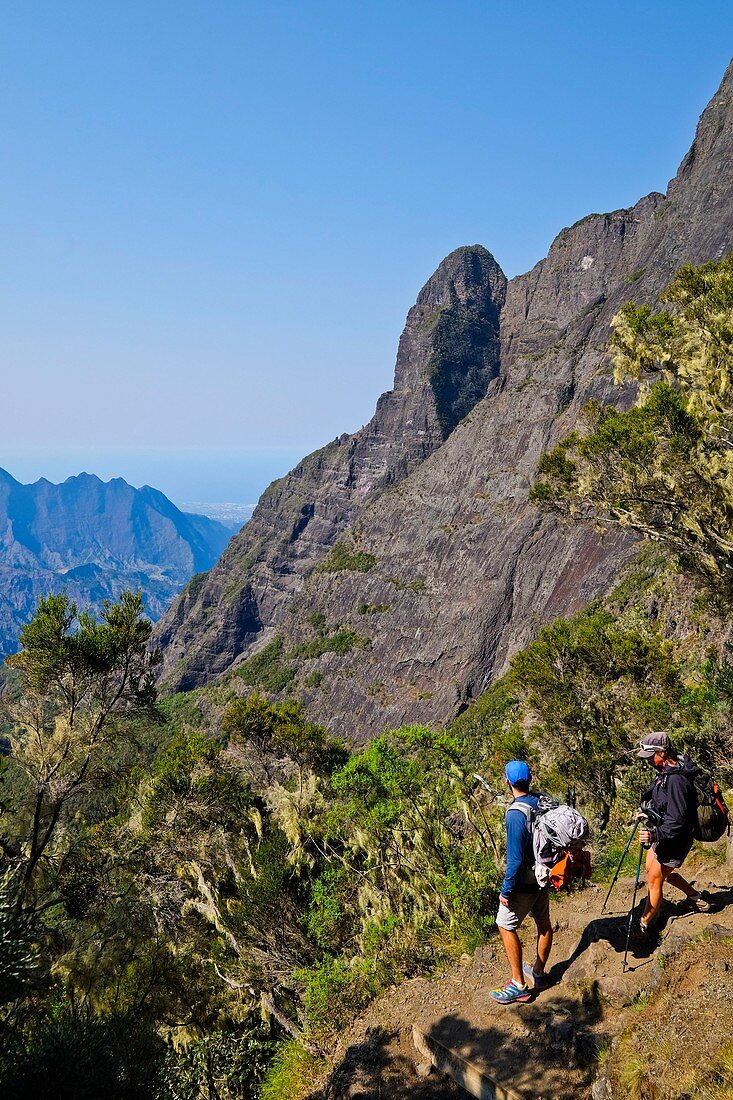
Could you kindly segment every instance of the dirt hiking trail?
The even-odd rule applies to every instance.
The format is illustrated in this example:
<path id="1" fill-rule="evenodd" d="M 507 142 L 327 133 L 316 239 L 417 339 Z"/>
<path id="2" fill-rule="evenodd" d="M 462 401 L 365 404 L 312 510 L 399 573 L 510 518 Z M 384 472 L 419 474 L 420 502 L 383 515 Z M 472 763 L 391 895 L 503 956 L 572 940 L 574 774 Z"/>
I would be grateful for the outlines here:
<path id="1" fill-rule="evenodd" d="M 470 1095 L 511 1100 L 566 1100 L 588 1097 L 597 1100 L 676 1100 L 724 1096 L 709 1087 L 710 1072 L 721 1050 L 733 1041 L 733 864 L 719 862 L 725 848 L 689 859 L 684 870 L 699 890 L 710 891 L 711 913 L 684 912 L 675 904 L 683 895 L 669 887 L 656 929 L 643 944 L 631 942 L 626 973 L 621 970 L 634 878 L 618 879 L 605 914 L 600 913 L 609 884 L 590 884 L 584 890 L 551 898 L 555 935 L 550 968 L 551 986 L 528 1003 L 501 1007 L 489 995 L 510 976 L 498 935 L 434 979 L 416 978 L 405 982 L 378 998 L 346 1034 L 334 1055 L 335 1070 L 309 1100 L 428 1100 Z M 526 961 L 534 960 L 534 926 L 529 919 L 521 929 Z M 641 913 L 646 890 L 644 876 L 637 896 L 637 915 Z M 460 1088 L 444 1070 L 450 1070 L 470 1091 Z"/>

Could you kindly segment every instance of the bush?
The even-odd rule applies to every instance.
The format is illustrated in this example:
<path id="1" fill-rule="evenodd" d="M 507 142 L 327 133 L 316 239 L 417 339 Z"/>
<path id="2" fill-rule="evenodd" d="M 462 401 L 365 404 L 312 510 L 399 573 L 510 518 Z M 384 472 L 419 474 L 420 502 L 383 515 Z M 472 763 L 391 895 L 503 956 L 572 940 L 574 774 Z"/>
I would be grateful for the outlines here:
<path id="1" fill-rule="evenodd" d="M 200 1100 L 202 1095 L 218 1096 L 220 1100 L 237 1100 L 256 1096 L 278 1046 L 270 1036 L 268 1028 L 260 1021 L 252 1027 L 237 1031 L 215 1032 L 191 1043 L 182 1050 L 169 1052 L 165 1068 L 166 1085 L 172 1100 Z"/>
<path id="2" fill-rule="evenodd" d="M 358 551 L 349 548 L 346 543 L 339 541 L 332 548 L 327 556 L 318 568 L 323 572 L 353 571 L 368 572 L 376 565 L 376 558 L 368 552 Z"/>
<path id="3" fill-rule="evenodd" d="M 350 961 L 342 956 L 334 958 L 327 956 L 318 965 L 308 970 L 296 971 L 296 977 L 304 982 L 303 1003 L 305 1008 L 309 1030 L 316 1036 L 325 1036 L 344 1029 L 354 1018 L 380 991 L 383 986 L 379 976 L 377 963 L 373 959 L 357 958 Z"/>
<path id="4" fill-rule="evenodd" d="M 281 691 L 288 686 L 295 676 L 295 670 L 283 664 L 281 660 L 284 645 L 282 637 L 278 636 L 258 653 L 242 664 L 236 672 L 247 685 L 263 687 L 268 692 L 276 693 Z"/>
<path id="5" fill-rule="evenodd" d="M 149 1026 L 127 1015 L 97 1017 L 77 1011 L 67 1003 L 55 1006 L 22 1037 L 3 1036 L 0 1047 L 0 1092 L 4 1100 L 87 1100 L 167 1100 L 164 1071 L 167 1046 Z"/>
<path id="6" fill-rule="evenodd" d="M 279 1048 L 272 1061 L 260 1090 L 260 1100 L 302 1100 L 310 1093 L 318 1078 L 326 1069 L 326 1064 L 295 1042 L 291 1041 L 284 1044 Z"/>

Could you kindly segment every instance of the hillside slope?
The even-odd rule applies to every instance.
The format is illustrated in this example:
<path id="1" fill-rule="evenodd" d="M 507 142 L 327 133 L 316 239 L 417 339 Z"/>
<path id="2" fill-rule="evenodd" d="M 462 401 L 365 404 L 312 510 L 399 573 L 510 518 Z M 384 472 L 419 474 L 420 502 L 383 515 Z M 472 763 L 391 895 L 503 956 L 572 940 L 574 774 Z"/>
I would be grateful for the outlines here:
<path id="1" fill-rule="evenodd" d="M 125 587 L 142 590 L 147 614 L 157 620 L 184 583 L 195 573 L 209 569 L 224 549 L 232 533 L 222 525 L 205 517 L 181 513 L 162 493 L 148 486 L 136 490 L 119 477 L 107 483 L 86 472 L 57 485 L 43 479 L 29 485 L 22 484 L 0 469 L 0 654 L 14 653 L 20 628 L 30 617 L 40 596 L 63 589 L 82 606 L 98 607 L 104 598 L 116 598 Z"/>
<path id="2" fill-rule="evenodd" d="M 600 540 L 591 530 L 566 529 L 528 504 L 528 492 L 540 454 L 576 424 L 588 399 L 617 397 L 606 364 L 610 319 L 626 299 L 654 302 L 679 265 L 719 258 L 733 249 L 733 67 L 729 67 L 719 90 L 700 120 L 695 141 L 666 193 L 647 196 L 630 209 L 585 218 L 556 237 L 545 260 L 507 284 L 488 253 L 477 247 L 452 253 L 421 293 L 399 346 L 395 391 L 381 399 L 373 422 L 354 437 L 344 437 L 309 458 L 266 493 L 252 521 L 201 586 L 186 590 L 160 625 L 158 641 L 165 648 L 165 675 L 172 688 L 195 687 L 237 664 L 281 633 L 285 655 L 313 637 L 314 621 L 327 636 L 316 654 L 291 662 L 296 687 L 317 718 L 357 741 L 384 727 L 449 718 L 506 667 L 508 657 L 531 638 L 540 624 L 572 611 L 606 590 L 632 545 L 619 534 Z M 436 377 L 462 380 L 469 394 L 436 407 Z M 343 626 L 359 636 L 360 644 L 340 653 L 326 639 Z M 338 538 L 344 545 L 324 570 L 313 571 Z M 498 331 L 490 316 L 501 303 Z M 394 407 L 410 411 L 385 419 Z"/>

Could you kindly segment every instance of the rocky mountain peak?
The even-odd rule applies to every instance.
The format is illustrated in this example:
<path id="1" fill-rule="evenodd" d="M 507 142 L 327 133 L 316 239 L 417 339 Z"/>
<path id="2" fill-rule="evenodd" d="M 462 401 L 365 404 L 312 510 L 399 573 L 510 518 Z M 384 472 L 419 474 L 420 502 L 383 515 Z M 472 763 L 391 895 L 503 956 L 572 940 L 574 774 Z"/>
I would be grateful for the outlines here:
<path id="1" fill-rule="evenodd" d="M 420 292 L 415 305 L 410 311 L 399 345 L 395 373 L 394 389 L 379 400 L 374 426 L 401 435 L 406 428 L 415 427 L 430 440 L 429 451 L 444 440 L 478 400 L 485 395 L 491 382 L 498 374 L 499 352 L 499 315 L 505 299 L 507 280 L 493 256 L 481 245 L 458 248 L 444 259 Z M 379 421 L 389 411 L 383 427 Z"/>
<path id="2" fill-rule="evenodd" d="M 373 418 L 358 432 L 340 437 L 302 461 L 291 473 L 271 486 L 263 496 L 248 524 L 233 540 L 219 566 L 193 591 L 184 591 L 160 625 L 157 640 L 164 652 L 163 673 L 174 687 L 197 686 L 238 659 L 254 643 L 268 639 L 294 595 L 367 504 L 398 484 L 432 455 L 499 377 L 499 320 L 506 292 L 507 279 L 490 253 L 480 245 L 456 249 L 441 264 L 422 289 L 409 313 L 398 346 L 393 389 L 380 396 Z M 210 613 L 213 606 L 223 611 L 220 618 Z M 222 595 L 228 593 L 227 606 L 222 609 Z"/>
<path id="3" fill-rule="evenodd" d="M 633 545 L 618 532 L 602 540 L 591 530 L 564 527 L 529 504 L 528 494 L 540 455 L 577 424 L 588 399 L 618 399 L 606 361 L 611 319 L 625 300 L 655 303 L 679 266 L 718 258 L 733 249 L 733 119 L 731 115 L 733 70 L 702 117 L 694 144 L 666 195 L 653 192 L 628 209 L 589 215 L 558 234 L 546 258 L 508 283 L 490 253 L 479 245 L 458 249 L 446 258 L 418 295 L 399 342 L 394 389 L 383 395 L 368 426 L 310 456 L 265 494 L 252 519 L 209 575 L 175 602 L 159 631 L 168 683 L 176 688 L 197 686 L 246 659 L 279 634 L 292 686 L 318 719 L 356 741 L 388 727 L 447 719 L 505 669 L 509 657 L 530 640 L 544 622 L 573 611 L 607 590 Z M 298 658 L 312 638 L 312 621 L 351 631 L 360 644 L 338 656 L 320 641 L 318 657 Z"/>
<path id="4" fill-rule="evenodd" d="M 676 175 L 670 182 L 667 194 L 669 198 L 673 198 L 680 185 L 693 185 L 700 174 L 705 175 L 713 166 L 721 169 L 724 177 L 729 174 L 733 150 L 733 59 L 728 67 L 718 90 L 700 117 L 693 142 Z"/>
<path id="5" fill-rule="evenodd" d="M 494 257 L 484 246 L 477 244 L 457 248 L 444 259 L 418 294 L 416 304 L 431 309 L 445 308 L 457 303 L 476 307 L 503 301 L 507 279 Z"/>

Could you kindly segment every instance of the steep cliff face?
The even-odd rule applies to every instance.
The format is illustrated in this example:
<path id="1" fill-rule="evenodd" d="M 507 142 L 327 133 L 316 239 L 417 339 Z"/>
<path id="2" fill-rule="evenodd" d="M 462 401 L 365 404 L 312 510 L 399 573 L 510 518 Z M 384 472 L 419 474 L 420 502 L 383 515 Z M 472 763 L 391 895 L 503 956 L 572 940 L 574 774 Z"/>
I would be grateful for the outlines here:
<path id="1" fill-rule="evenodd" d="M 142 590 L 146 613 L 157 619 L 184 583 L 196 572 L 210 568 L 224 549 L 231 534 L 223 525 L 204 517 L 182 513 L 160 492 L 148 486 L 138 490 L 119 478 L 106 483 L 93 475 L 82 474 L 55 485 L 45 479 L 29 485 L 22 484 L 0 469 L 0 655 L 15 652 L 19 631 L 32 615 L 38 598 L 63 589 L 81 606 L 98 608 L 104 599 L 117 597 L 126 587 Z"/>
<path id="2" fill-rule="evenodd" d="M 492 263 L 483 297 L 477 280 L 446 280 L 443 268 L 463 260 L 462 270 L 473 273 L 483 250 L 454 252 L 422 292 L 401 341 L 394 395 L 385 395 L 369 428 L 320 451 L 265 495 L 258 516 L 209 576 L 200 594 L 185 593 L 165 621 L 158 640 L 166 647 L 170 683 L 189 687 L 233 665 L 281 632 L 282 656 L 314 715 L 357 741 L 386 726 L 447 718 L 505 668 L 508 658 L 548 620 L 571 611 L 606 590 L 632 545 L 619 534 L 600 539 L 590 530 L 563 527 L 528 504 L 528 492 L 540 455 L 578 422 L 580 409 L 592 397 L 618 399 L 608 369 L 606 350 L 611 318 L 625 299 L 654 302 L 680 264 L 718 258 L 733 249 L 733 66 L 701 119 L 693 146 L 665 195 L 651 194 L 630 209 L 588 217 L 558 235 L 545 259 L 506 286 Z M 344 653 L 323 644 L 302 652 L 317 623 L 321 636 L 347 626 L 361 641 Z M 357 559 L 342 556 L 340 567 L 313 571 L 337 537 L 361 554 L 361 569 L 349 568 Z M 499 352 L 486 316 L 502 300 Z M 398 383 L 403 357 L 413 401 Z M 182 669 L 182 656 L 190 646 L 193 660 Z"/>
<path id="3" fill-rule="evenodd" d="M 195 687 L 229 666 L 252 644 L 269 637 L 309 574 L 370 501 L 402 480 L 440 446 L 461 419 L 486 392 L 499 371 L 499 315 L 505 299 L 506 279 L 491 255 L 481 246 L 459 249 L 446 258 L 422 290 L 409 314 L 399 345 L 393 389 L 380 397 L 373 420 L 355 434 L 342 436 L 305 459 L 290 474 L 274 483 L 264 494 L 247 526 L 234 538 L 223 558 L 202 583 L 184 591 L 162 623 L 156 639 L 164 654 L 163 675 L 175 689 Z"/>

